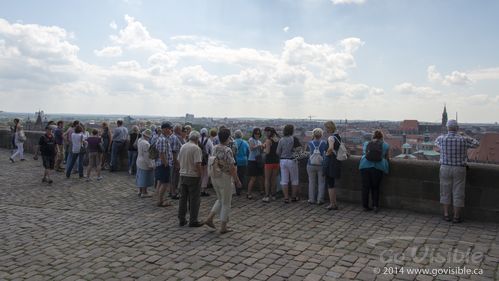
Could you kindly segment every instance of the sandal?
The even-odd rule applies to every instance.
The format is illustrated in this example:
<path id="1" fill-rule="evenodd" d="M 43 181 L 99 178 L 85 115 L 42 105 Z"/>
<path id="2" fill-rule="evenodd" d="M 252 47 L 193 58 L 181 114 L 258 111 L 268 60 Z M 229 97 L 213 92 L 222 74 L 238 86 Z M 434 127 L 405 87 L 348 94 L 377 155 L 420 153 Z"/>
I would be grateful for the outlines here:
<path id="1" fill-rule="evenodd" d="M 289 199 L 285 198 L 287 199 L 284 199 L 284 203 L 288 204 L 289 203 Z"/>
<path id="2" fill-rule="evenodd" d="M 338 206 L 336 205 L 330 205 L 326 208 L 329 210 L 338 210 Z"/>
<path id="3" fill-rule="evenodd" d="M 171 204 L 167 202 L 161 202 L 163 203 L 158 203 L 157 206 L 160 207 L 167 207 L 171 206 Z"/>
<path id="4" fill-rule="evenodd" d="M 204 224 L 211 228 L 216 229 L 215 225 L 214 225 L 213 221 L 205 221 Z"/>
<path id="5" fill-rule="evenodd" d="M 291 202 L 295 202 L 299 201 L 299 198 L 297 197 L 293 197 L 291 201 Z"/>
<path id="6" fill-rule="evenodd" d="M 462 223 L 463 221 L 461 217 L 454 217 L 452 221 L 454 223 Z"/>
<path id="7" fill-rule="evenodd" d="M 444 215 L 443 218 L 444 221 L 450 222 L 451 220 L 450 216 L 448 215 Z"/>
<path id="8" fill-rule="evenodd" d="M 220 234 L 223 234 L 228 233 L 234 231 L 232 229 L 228 228 L 227 228 L 223 230 L 220 230 Z"/>
<path id="9" fill-rule="evenodd" d="M 253 196 L 251 194 L 248 194 L 246 195 L 247 199 L 251 199 L 249 200 L 253 199 Z"/>

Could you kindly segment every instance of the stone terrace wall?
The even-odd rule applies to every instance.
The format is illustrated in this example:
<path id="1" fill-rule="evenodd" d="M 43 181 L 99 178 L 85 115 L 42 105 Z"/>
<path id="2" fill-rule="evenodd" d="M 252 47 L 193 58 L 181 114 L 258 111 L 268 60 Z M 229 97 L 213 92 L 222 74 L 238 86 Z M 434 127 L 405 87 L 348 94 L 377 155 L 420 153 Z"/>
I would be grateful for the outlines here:
<path id="1" fill-rule="evenodd" d="M 27 139 L 24 145 L 24 151 L 28 153 L 35 153 L 38 144 L 39 138 L 45 133 L 38 131 L 25 131 Z M 7 148 L 12 149 L 11 140 L 11 134 L 9 130 L 0 130 L 0 148 Z M 120 154 L 120 161 L 119 165 L 121 170 L 126 170 L 128 160 L 128 153 L 125 147 Z"/>
<path id="2" fill-rule="evenodd" d="M 383 178 L 381 190 L 381 200 L 380 204 L 382 208 L 389 208 L 410 210 L 423 213 L 440 214 L 439 193 L 439 166 L 437 162 L 410 160 L 390 160 L 390 174 Z M 471 163 L 467 176 L 465 217 L 469 219 L 499 222 L 499 165 L 477 164 Z M 354 156 L 342 163 L 342 177 L 337 186 L 338 200 L 360 204 L 361 196 L 361 180 L 358 168 L 360 157 Z M 308 179 L 306 171 L 306 161 L 301 161 L 300 166 L 300 183 L 303 197 L 308 195 Z M 34 153 L 36 143 L 42 132 L 26 132 L 28 139 L 25 144 L 25 151 Z M 0 130 L 0 147 L 10 148 L 10 131 Z M 121 167 L 126 167 L 127 152 L 123 151 L 121 157 Z"/>

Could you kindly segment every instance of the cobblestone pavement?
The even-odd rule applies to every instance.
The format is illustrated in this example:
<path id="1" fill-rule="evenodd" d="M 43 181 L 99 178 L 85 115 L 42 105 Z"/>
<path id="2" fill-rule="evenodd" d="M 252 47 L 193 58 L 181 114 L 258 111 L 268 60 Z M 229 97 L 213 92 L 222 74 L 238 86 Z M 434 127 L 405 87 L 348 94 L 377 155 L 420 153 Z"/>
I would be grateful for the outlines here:
<path id="1" fill-rule="evenodd" d="M 378 214 L 362 212 L 358 205 L 340 204 L 340 211 L 326 211 L 323 206 L 311 206 L 305 201 L 285 205 L 281 200 L 267 204 L 255 199 L 251 201 L 243 197 L 234 199 L 231 225 L 235 231 L 222 236 L 206 227 L 197 228 L 179 227 L 176 216 L 177 201 L 173 207 L 161 208 L 155 207 L 151 198 L 137 198 L 133 178 L 124 173 L 111 174 L 103 171 L 104 181 L 90 183 L 74 178 L 66 180 L 60 172 L 51 186 L 41 183 L 41 162 L 28 157 L 28 161 L 9 163 L 7 150 L 0 149 L 0 280 L 7 280 L 286 280 L 499 280 L 499 224 L 471 222 L 455 225 L 441 221 L 440 217 L 396 210 L 383 210 Z M 436 274 L 409 274 L 408 269 L 453 269 L 457 266 L 483 270 L 483 275 L 431 272 Z M 200 218 L 205 217 L 214 201 L 214 195 L 202 200 Z"/>

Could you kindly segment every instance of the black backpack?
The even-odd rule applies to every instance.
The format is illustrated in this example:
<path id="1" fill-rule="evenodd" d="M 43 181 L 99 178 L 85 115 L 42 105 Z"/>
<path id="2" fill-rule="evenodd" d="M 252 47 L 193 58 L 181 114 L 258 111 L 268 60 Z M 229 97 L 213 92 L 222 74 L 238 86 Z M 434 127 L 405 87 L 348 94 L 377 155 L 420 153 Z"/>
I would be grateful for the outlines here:
<path id="1" fill-rule="evenodd" d="M 201 142 L 200 140 L 199 145 L 200 149 L 201 147 L 202 155 L 202 165 L 204 166 L 208 164 L 208 160 L 209 156 L 207 151 L 206 150 L 206 146 L 208 139 L 207 137 L 205 140 Z"/>
<path id="2" fill-rule="evenodd" d="M 382 152 L 383 142 L 381 141 L 371 141 L 367 144 L 366 151 L 366 160 L 374 162 L 378 162 L 382 160 Z"/>

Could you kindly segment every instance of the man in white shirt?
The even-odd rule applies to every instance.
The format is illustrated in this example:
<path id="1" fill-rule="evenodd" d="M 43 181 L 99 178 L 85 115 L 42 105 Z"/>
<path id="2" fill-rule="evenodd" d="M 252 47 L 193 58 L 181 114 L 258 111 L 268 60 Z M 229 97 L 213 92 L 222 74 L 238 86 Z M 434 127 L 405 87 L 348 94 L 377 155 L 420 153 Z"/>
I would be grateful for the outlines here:
<path id="1" fill-rule="evenodd" d="M 186 216 L 187 210 L 187 200 L 189 200 L 189 215 L 190 213 L 189 224 L 190 227 L 199 227 L 204 224 L 198 221 L 198 216 L 200 204 L 200 178 L 201 172 L 202 152 L 198 144 L 200 135 L 197 131 L 192 131 L 189 135 L 189 142 L 183 145 L 180 150 L 178 155 L 178 159 L 180 167 L 180 196 L 178 217 L 180 226 L 183 226 L 187 224 Z"/>

